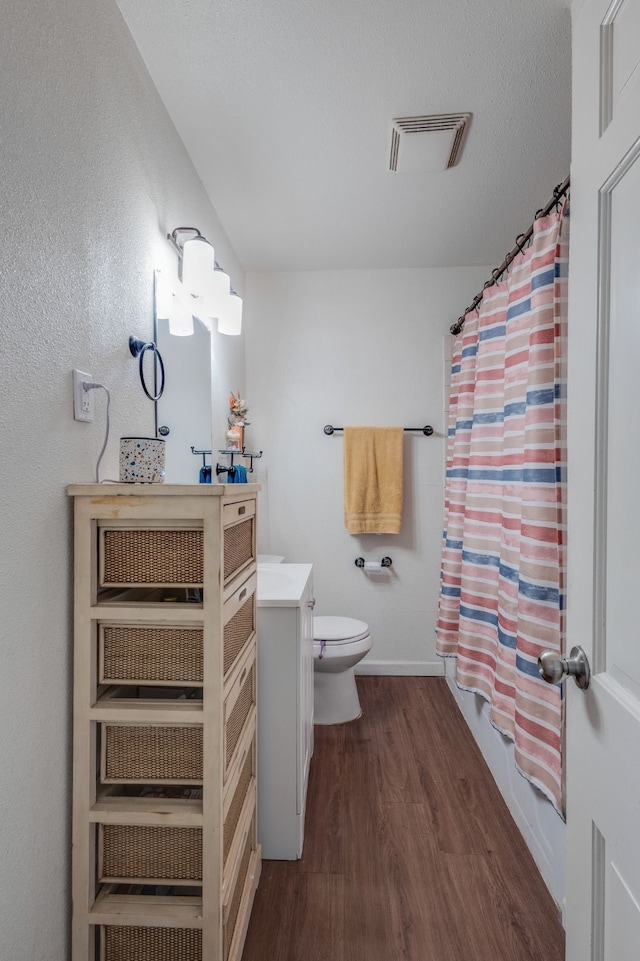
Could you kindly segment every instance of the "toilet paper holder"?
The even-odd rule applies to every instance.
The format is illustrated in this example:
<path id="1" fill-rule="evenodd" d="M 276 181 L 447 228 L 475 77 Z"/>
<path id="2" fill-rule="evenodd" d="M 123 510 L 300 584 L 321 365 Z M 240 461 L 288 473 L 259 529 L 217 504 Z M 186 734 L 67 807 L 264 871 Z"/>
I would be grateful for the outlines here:
<path id="1" fill-rule="evenodd" d="M 366 571 L 374 571 L 392 567 L 392 559 L 388 556 L 384 556 L 379 562 L 371 561 L 367 561 L 362 557 L 357 557 L 355 560 L 355 566 Z"/>

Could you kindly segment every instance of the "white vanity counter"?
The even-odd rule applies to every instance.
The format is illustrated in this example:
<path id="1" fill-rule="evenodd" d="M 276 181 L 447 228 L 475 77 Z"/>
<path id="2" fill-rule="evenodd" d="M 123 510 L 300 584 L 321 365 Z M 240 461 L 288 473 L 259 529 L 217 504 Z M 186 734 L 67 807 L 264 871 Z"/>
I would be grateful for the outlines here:
<path id="1" fill-rule="evenodd" d="M 258 575 L 257 596 L 257 607 L 299 607 L 312 573 L 312 564 L 263 563 L 259 562 L 257 566 Z"/>
<path id="2" fill-rule="evenodd" d="M 307 786 L 313 746 L 313 584 L 311 564 L 259 564 L 257 588 L 258 672 L 258 836 L 264 859 L 297 859 L 302 855 Z"/>

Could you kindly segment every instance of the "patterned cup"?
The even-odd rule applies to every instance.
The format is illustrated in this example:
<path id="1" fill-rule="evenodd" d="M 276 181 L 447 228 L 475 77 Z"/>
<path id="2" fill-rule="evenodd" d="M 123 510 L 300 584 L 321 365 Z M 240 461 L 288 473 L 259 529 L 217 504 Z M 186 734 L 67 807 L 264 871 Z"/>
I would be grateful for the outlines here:
<path id="1" fill-rule="evenodd" d="M 120 483 L 160 483 L 164 481 L 165 449 L 165 440 L 147 437 L 120 437 L 119 477 Z"/>

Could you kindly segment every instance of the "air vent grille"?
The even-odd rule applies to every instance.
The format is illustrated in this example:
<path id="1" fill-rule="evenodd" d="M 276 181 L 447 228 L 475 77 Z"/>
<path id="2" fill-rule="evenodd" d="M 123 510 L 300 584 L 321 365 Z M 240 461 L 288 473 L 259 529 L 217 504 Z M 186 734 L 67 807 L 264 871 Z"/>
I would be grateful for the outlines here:
<path id="1" fill-rule="evenodd" d="M 452 132 L 452 140 L 451 147 L 446 165 L 447 169 L 457 164 L 472 113 L 459 113 L 454 114 L 428 115 L 394 118 L 392 122 L 390 161 L 390 170 L 397 172 L 401 138 L 406 134 L 419 134 Z"/>

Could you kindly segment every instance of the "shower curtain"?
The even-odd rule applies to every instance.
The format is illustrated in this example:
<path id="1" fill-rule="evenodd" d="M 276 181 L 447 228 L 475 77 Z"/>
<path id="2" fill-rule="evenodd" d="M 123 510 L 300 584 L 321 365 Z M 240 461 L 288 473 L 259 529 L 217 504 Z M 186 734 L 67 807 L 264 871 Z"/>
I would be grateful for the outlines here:
<path id="1" fill-rule="evenodd" d="M 441 656 L 455 656 L 457 686 L 483 696 L 489 703 L 489 719 L 496 728 L 514 741 L 517 769 L 549 798 L 562 816 L 563 691 L 559 685 L 547 685 L 538 675 L 537 656 L 544 649 L 563 651 L 565 584 L 565 510 L 566 496 L 565 387 L 567 271 L 568 263 L 568 203 L 562 209 L 536 221 L 531 246 L 515 258 L 505 279 L 486 288 L 479 310 L 466 314 L 463 330 L 456 338 L 452 366 L 437 651 Z"/>

